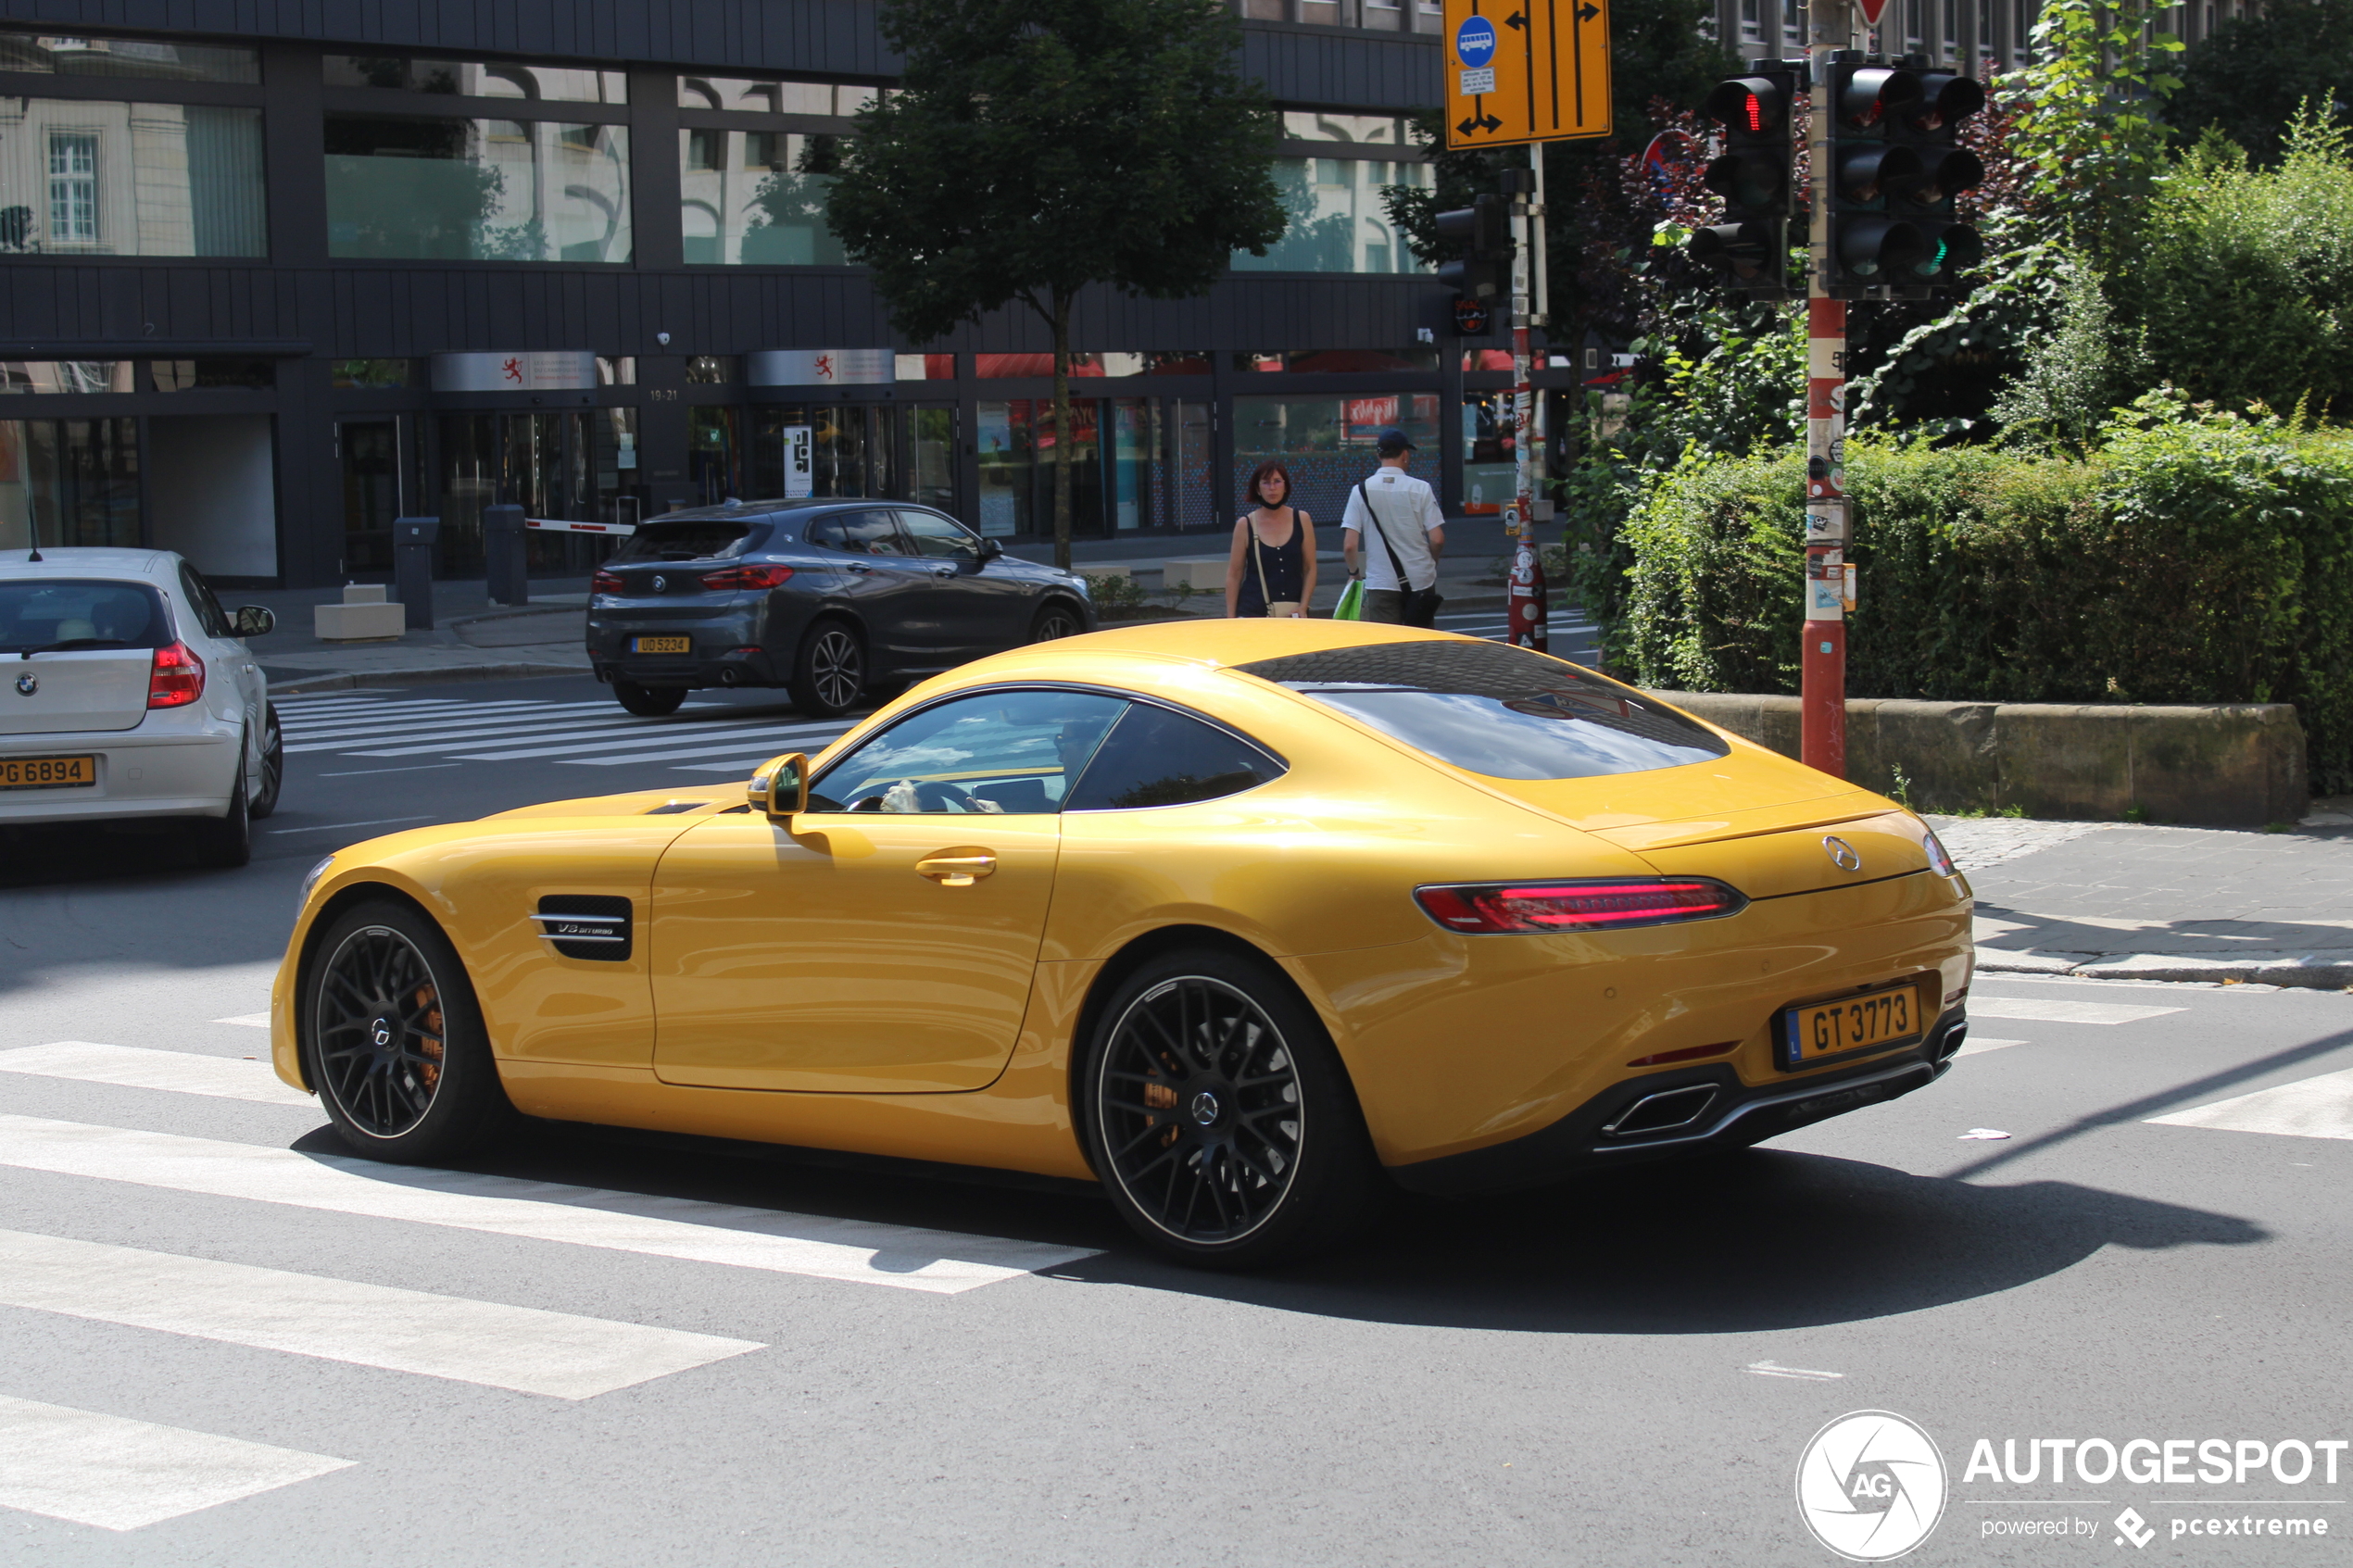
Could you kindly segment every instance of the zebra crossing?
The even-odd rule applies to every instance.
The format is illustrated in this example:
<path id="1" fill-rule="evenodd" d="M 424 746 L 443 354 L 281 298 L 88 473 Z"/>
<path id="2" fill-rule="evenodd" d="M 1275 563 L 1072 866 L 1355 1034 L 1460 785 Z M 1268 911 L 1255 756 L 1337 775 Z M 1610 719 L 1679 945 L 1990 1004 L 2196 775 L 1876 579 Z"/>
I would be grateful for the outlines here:
<path id="1" fill-rule="evenodd" d="M 507 699 L 486 701 L 357 692 L 277 699 L 288 755 L 322 754 L 355 764 L 321 776 L 344 777 L 430 771 L 469 763 L 525 761 L 581 768 L 667 765 L 675 771 L 706 776 L 743 776 L 783 750 L 815 751 L 848 731 L 856 721 L 781 719 L 717 702 L 687 703 L 673 717 L 651 720 L 624 713 L 609 698 L 585 700 Z"/>
<path id="2" fill-rule="evenodd" d="M 1093 1256 L 1085 1248 L 477 1173 L 386 1165 L 291 1147 L 318 1123 L 317 1102 L 278 1082 L 266 1060 L 194 1049 L 58 1041 L 0 1050 L 0 1082 L 90 1085 L 88 1108 L 120 1107 L 122 1089 L 149 1094 L 136 1127 L 95 1118 L 0 1112 L 0 1171 L 69 1178 L 75 1208 L 140 1217 L 130 1245 L 42 1233 L 19 1211 L 0 1230 L 0 1311 L 132 1332 L 557 1402 L 581 1403 L 778 1348 L 769 1341 L 685 1328 L 208 1257 L 200 1236 L 177 1237 L 138 1195 L 162 1193 L 411 1226 L 423 1237 L 462 1231 L 521 1243 L 722 1267 L 756 1278 L 797 1277 L 821 1291 L 864 1286 L 948 1298 Z M 388 1461 L 254 1440 L 270 1432 L 216 1432 L 0 1392 L 0 1508 L 121 1533 Z M 262 1143 L 156 1130 L 157 1111 L 232 1100 L 287 1135 Z"/>
<path id="3" fill-rule="evenodd" d="M 1579 611 L 1552 610 L 1547 622 L 1549 652 L 1572 659 L 1590 655 L 1596 650 L 1597 626 L 1589 617 Z M 1440 613 L 1436 621 L 1437 629 L 1499 642 L 1509 638 L 1509 611 L 1501 609 Z"/>

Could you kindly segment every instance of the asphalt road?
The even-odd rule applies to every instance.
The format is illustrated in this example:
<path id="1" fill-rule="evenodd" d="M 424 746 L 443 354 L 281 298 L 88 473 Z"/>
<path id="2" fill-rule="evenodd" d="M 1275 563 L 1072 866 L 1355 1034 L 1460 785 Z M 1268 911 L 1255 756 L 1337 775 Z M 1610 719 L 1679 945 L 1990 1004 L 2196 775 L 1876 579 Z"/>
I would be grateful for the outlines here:
<path id="1" fill-rule="evenodd" d="M 7 859 L 0 915 L 0 1563 L 308 1564 L 1835 1563 L 1801 1518 L 1795 1482 L 1808 1438 L 1847 1411 L 1888 1411 L 1918 1424 L 1943 1456 L 1945 1503 L 1910 1563 L 2343 1561 L 2353 1518 L 2349 1412 L 2353 996 L 1988 976 L 1976 986 L 1972 1051 L 1931 1088 L 1704 1167 L 1619 1175 L 1473 1203 L 1407 1203 L 1369 1244 L 1306 1267 L 1240 1280 L 1189 1273 L 1145 1256 L 1087 1191 L 548 1125 L 461 1177 L 340 1162 L 315 1107 L 272 1090 L 260 1012 L 303 870 L 339 842 L 573 793 L 730 788 L 801 721 L 750 696 L 655 721 L 615 720 L 588 681 L 553 680 L 289 702 L 289 784 L 251 867 L 227 874 L 176 868 L 157 841 L 58 837 Z M 2056 1453 L 2145 1437 L 2174 1480 L 2051 1478 Z M 1842 1475 L 1925 1499 L 1919 1472 L 1848 1456 Z M 2329 1523 L 2326 1537 L 2265 1534 L 2271 1520 Z M 2199 1479 L 2209 1439 L 2222 1439 L 2226 1483 Z"/>

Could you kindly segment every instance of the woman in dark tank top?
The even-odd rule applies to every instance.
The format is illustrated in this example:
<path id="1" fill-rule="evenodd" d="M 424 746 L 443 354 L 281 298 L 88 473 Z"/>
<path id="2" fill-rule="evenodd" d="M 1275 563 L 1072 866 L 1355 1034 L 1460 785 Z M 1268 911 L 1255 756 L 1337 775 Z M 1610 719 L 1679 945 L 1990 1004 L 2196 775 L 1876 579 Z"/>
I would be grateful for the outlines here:
<path id="1" fill-rule="evenodd" d="M 1303 616 L 1315 586 L 1316 564 L 1312 521 L 1306 512 L 1286 504 L 1290 491 L 1290 476 L 1278 462 L 1262 462 L 1252 475 L 1246 491 L 1255 507 L 1236 524 L 1226 584 L 1226 604 L 1227 616 L 1264 617 L 1269 603 L 1297 605 L 1294 614 Z"/>

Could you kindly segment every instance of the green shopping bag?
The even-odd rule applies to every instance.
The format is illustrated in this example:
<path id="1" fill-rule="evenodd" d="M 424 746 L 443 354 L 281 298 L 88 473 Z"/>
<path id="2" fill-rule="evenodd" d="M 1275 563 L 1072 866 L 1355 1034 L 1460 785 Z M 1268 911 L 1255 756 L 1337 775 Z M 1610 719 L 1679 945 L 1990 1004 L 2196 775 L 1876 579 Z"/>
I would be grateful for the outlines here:
<path id="1" fill-rule="evenodd" d="M 1332 613 L 1332 620 L 1361 621 L 1363 617 L 1363 581 L 1359 578 L 1352 578 L 1344 589 Z"/>

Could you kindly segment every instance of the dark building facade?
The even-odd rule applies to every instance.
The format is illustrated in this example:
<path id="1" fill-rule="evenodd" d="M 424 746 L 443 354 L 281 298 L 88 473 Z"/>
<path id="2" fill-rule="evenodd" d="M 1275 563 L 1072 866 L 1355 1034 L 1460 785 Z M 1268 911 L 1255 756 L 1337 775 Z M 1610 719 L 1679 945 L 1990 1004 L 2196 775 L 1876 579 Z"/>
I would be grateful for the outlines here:
<path id="1" fill-rule="evenodd" d="M 1003 538 L 1051 531 L 1050 342 L 1028 311 L 1005 311 L 944 343 L 905 344 L 822 223 L 823 177 L 803 172 L 812 143 L 835 135 L 893 73 L 869 0 L 489 0 L 465 6 L 346 0 L 0 0 L 0 546 L 113 542 L 176 548 L 224 581 L 303 586 L 384 573 L 395 516 L 440 516 L 444 575 L 479 573 L 481 508 L 513 501 L 535 517 L 609 524 L 730 495 L 877 494 L 928 500 Z M 1074 345 L 1084 353 L 1073 450 L 1080 534 L 1222 533 L 1239 508 L 1239 477 L 1266 456 L 1287 462 L 1310 509 L 1333 517 L 1381 425 L 1406 425 L 1451 508 L 1491 509 L 1507 471 L 1492 422 L 1509 375 L 1500 339 L 1466 343 L 1447 327 L 1448 293 L 1417 270 L 1381 212 L 1379 186 L 1428 179 L 1400 118 L 1438 94 L 1434 6 L 1298 0 L 1243 20 L 1244 63 L 1285 111 L 1277 169 L 1292 230 L 1196 301 L 1148 302 L 1099 290 L 1081 302 Z M 578 572 L 604 548 L 588 534 L 535 535 L 535 570 Z"/>

